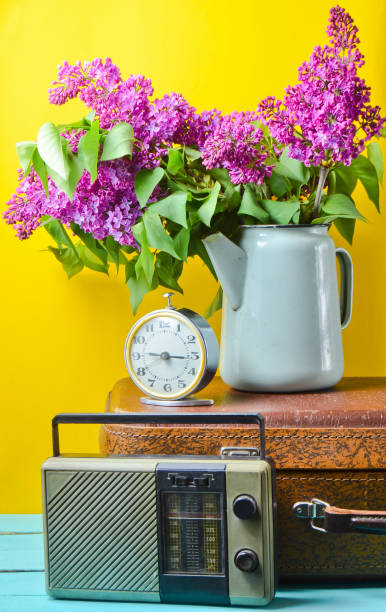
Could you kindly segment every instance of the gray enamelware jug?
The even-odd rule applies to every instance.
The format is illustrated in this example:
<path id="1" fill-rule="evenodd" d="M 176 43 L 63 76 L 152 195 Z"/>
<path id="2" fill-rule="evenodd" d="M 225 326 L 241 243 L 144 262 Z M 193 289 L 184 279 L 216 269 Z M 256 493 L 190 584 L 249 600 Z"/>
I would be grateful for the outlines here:
<path id="1" fill-rule="evenodd" d="M 344 366 L 341 331 L 350 321 L 352 305 L 353 270 L 351 257 L 345 249 L 336 248 L 328 233 L 329 225 L 254 226 L 243 226 L 236 244 L 220 233 L 209 236 L 203 242 L 220 281 L 224 292 L 220 357 L 220 373 L 224 382 L 239 390 L 258 392 L 286 392 L 305 391 L 331 387 L 342 378 Z M 340 263 L 341 288 L 339 301 L 335 255 Z"/>

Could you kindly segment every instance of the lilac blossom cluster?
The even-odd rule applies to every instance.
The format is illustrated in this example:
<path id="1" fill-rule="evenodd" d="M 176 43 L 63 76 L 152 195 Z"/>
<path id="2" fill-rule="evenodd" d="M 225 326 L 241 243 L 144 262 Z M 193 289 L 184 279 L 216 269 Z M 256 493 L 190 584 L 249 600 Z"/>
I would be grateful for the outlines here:
<path id="1" fill-rule="evenodd" d="M 201 150 L 203 164 L 207 169 L 222 167 L 227 169 L 232 183 L 236 184 L 254 183 L 261 185 L 266 177 L 271 175 L 274 166 L 265 163 L 271 151 L 265 147 L 262 130 L 256 128 L 252 122 L 258 119 L 257 115 L 253 112 L 241 113 L 234 112 L 220 119 L 217 126 L 206 140 Z"/>
<path id="2" fill-rule="evenodd" d="M 9 207 L 4 215 L 7 222 L 15 226 L 19 239 L 27 239 L 39 225 L 41 217 L 47 215 L 59 220 L 66 225 L 75 222 L 86 232 L 90 233 L 97 239 L 102 239 L 109 235 L 122 244 L 137 246 L 130 230 L 141 214 L 138 204 L 132 205 L 136 200 L 130 162 L 126 160 L 114 160 L 100 165 L 97 178 L 92 184 L 89 175 L 86 171 L 79 182 L 72 203 L 64 192 L 57 188 L 49 177 L 48 182 L 49 198 L 46 197 L 41 181 L 33 170 L 23 179 L 23 171 L 19 169 L 19 185 L 15 194 L 8 203 Z"/>
<path id="3" fill-rule="evenodd" d="M 25 179 L 20 172 L 17 191 L 8 203 L 8 209 L 4 215 L 7 222 L 15 227 L 19 238 L 26 239 L 38 225 L 42 215 L 49 215 L 68 225 L 72 221 L 99 240 L 111 235 L 118 243 L 136 246 L 131 229 L 141 214 L 134 187 L 135 174 L 142 168 L 153 168 L 159 165 L 167 154 L 169 148 L 175 145 L 185 145 L 203 149 L 207 167 L 227 167 L 236 183 L 262 180 L 264 173 L 269 174 L 270 169 L 262 167 L 265 157 L 258 142 L 262 134 L 248 122 L 257 117 L 252 113 L 232 114 L 225 118 L 215 109 L 198 113 L 181 94 L 173 93 L 154 100 L 151 82 L 142 75 L 132 76 L 123 81 L 117 68 L 108 57 L 104 62 L 100 58 L 89 62 L 78 62 L 74 65 L 65 62 L 58 67 L 58 77 L 49 91 L 49 102 L 60 105 L 77 97 L 96 113 L 101 128 L 108 129 L 123 121 L 131 124 L 136 139 L 132 159 L 124 158 L 110 162 L 99 162 L 96 182 L 92 183 L 86 170 L 77 186 L 72 203 L 50 178 L 48 199 L 39 178 L 33 170 Z M 78 142 L 84 131 L 79 129 L 63 131 L 73 152 L 77 152 Z M 160 193 L 155 191 L 152 198 L 159 197 Z M 215 147 L 218 151 L 216 160 Z M 221 138 L 224 142 L 221 149 Z"/>
<path id="4" fill-rule="evenodd" d="M 380 115 L 380 107 L 370 105 L 370 89 L 356 72 L 363 64 L 363 56 L 357 48 L 359 41 L 356 28 L 350 15 L 342 7 L 335 7 L 330 10 L 329 24 L 327 30 L 330 41 L 328 45 L 315 47 L 310 59 L 299 67 L 298 73 L 299 83 L 287 89 L 283 101 L 268 97 L 258 105 L 259 116 L 268 127 L 273 137 L 281 143 L 289 147 L 289 156 L 304 162 L 306 166 L 340 162 L 348 165 L 364 150 L 365 142 L 374 136 L 378 136 L 385 121 Z"/>

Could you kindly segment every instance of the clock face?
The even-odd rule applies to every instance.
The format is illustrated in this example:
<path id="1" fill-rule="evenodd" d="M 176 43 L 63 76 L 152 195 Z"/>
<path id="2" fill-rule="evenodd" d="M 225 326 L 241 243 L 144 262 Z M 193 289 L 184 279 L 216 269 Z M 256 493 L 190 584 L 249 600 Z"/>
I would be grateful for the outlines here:
<path id="1" fill-rule="evenodd" d="M 146 393 L 152 396 L 160 398 L 179 398 L 191 394 L 201 379 L 205 367 L 206 355 L 204 344 L 199 330 L 190 322 L 188 318 L 176 312 L 153 313 L 141 319 L 131 330 L 126 342 L 125 353 L 126 365 L 135 384 Z"/>

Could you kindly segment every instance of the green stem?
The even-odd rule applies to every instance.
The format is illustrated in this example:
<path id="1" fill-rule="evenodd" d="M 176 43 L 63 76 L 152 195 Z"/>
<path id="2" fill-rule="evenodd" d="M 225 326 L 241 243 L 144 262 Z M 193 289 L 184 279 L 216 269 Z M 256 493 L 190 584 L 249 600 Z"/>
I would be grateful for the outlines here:
<path id="1" fill-rule="evenodd" d="M 318 183 L 313 210 L 312 218 L 317 218 L 320 213 L 320 204 L 322 195 L 326 180 L 329 170 L 329 168 L 325 166 L 321 166 L 319 174 L 319 178 Z"/>

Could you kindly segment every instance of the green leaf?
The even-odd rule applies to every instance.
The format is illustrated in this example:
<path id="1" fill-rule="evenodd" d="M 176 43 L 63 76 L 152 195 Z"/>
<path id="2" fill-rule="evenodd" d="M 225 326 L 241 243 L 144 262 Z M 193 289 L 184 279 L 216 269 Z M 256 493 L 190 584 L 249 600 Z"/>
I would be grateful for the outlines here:
<path id="1" fill-rule="evenodd" d="M 145 206 L 158 183 L 160 182 L 164 175 L 164 170 L 159 167 L 150 170 L 145 168 L 139 171 L 136 176 L 134 184 L 137 197 L 139 203 L 142 209 Z"/>
<path id="2" fill-rule="evenodd" d="M 184 166 L 184 162 L 183 157 L 178 149 L 169 149 L 168 154 L 168 158 L 167 171 L 172 174 L 177 174 L 180 169 Z"/>
<path id="3" fill-rule="evenodd" d="M 71 221 L 71 228 L 74 234 L 78 236 L 92 253 L 107 267 L 107 262 L 108 256 L 107 252 L 95 238 L 89 233 L 84 232 L 78 225 Z"/>
<path id="4" fill-rule="evenodd" d="M 35 151 L 37 147 L 36 142 L 28 141 L 25 141 L 16 143 L 16 148 L 19 161 L 22 168 L 24 172 L 24 177 L 26 177 L 30 170 L 32 162 L 32 158 Z"/>
<path id="5" fill-rule="evenodd" d="M 62 265 L 69 279 L 78 273 L 83 269 L 84 265 L 82 261 L 79 257 L 73 250 L 69 248 L 59 249 L 49 246 L 48 248 L 55 256 Z"/>
<path id="6" fill-rule="evenodd" d="M 56 173 L 54 169 L 47 165 L 47 171 L 56 186 L 64 192 L 68 197 L 72 201 L 75 190 L 84 170 L 83 164 L 80 158 L 69 151 L 68 156 L 67 163 L 69 171 L 67 179 L 63 179 L 60 175 Z"/>
<path id="7" fill-rule="evenodd" d="M 222 202 L 223 208 L 220 208 L 221 211 L 226 209 L 230 211 L 237 209 L 240 205 L 241 202 L 240 185 L 235 186 L 231 184 L 226 187 L 223 197 Z M 217 206 L 215 212 L 219 212 L 219 206 Z"/>
<path id="8" fill-rule="evenodd" d="M 49 197 L 48 184 L 47 168 L 44 162 L 41 158 L 36 147 L 32 157 L 32 162 L 34 169 L 36 173 L 40 179 L 45 191 L 47 198 Z"/>
<path id="9" fill-rule="evenodd" d="M 95 271 L 99 271 L 108 275 L 108 269 L 107 265 L 103 265 L 98 257 L 94 255 L 94 253 L 83 244 L 78 244 L 77 247 L 80 256 L 85 266 Z"/>
<path id="10" fill-rule="evenodd" d="M 323 216 L 312 219 L 311 224 L 314 225 L 325 224 L 329 224 L 336 219 L 341 218 L 339 215 L 325 215 L 327 216 Z"/>
<path id="11" fill-rule="evenodd" d="M 270 216 L 258 203 L 255 195 L 252 188 L 248 184 L 245 188 L 238 214 L 243 214 L 251 216 L 255 218 L 262 223 L 266 224 L 270 222 Z"/>
<path id="12" fill-rule="evenodd" d="M 84 171 L 84 167 L 82 162 L 79 157 L 71 152 L 69 152 L 68 158 L 69 170 L 69 174 L 66 185 L 66 192 L 71 202 L 76 189 L 76 188 L 81 177 Z"/>
<path id="13" fill-rule="evenodd" d="M 210 318 L 216 311 L 221 309 L 222 307 L 223 292 L 221 287 L 220 285 L 216 294 L 211 303 L 207 309 L 204 314 L 205 318 Z"/>
<path id="14" fill-rule="evenodd" d="M 364 220 L 364 219 L 355 206 L 355 205 L 350 197 L 344 194 L 334 194 L 327 197 L 323 204 L 321 209 L 324 215 L 334 215 L 359 219 Z"/>
<path id="15" fill-rule="evenodd" d="M 157 213 L 161 216 L 166 218 L 186 228 L 187 227 L 186 210 L 187 192 L 176 191 L 178 192 L 173 193 L 167 197 L 153 204 L 149 204 L 149 210 Z"/>
<path id="16" fill-rule="evenodd" d="M 180 258 L 174 247 L 173 239 L 171 237 L 166 231 L 158 214 L 155 213 L 150 209 L 145 212 L 142 218 L 145 226 L 147 239 L 149 246 L 158 250 L 166 252 L 179 259 Z"/>
<path id="17" fill-rule="evenodd" d="M 151 286 L 148 284 L 144 275 L 141 275 L 139 279 L 134 275 L 128 279 L 127 283 L 130 293 L 130 301 L 132 309 L 134 314 L 136 314 L 137 310 L 145 295 L 151 290 Z"/>
<path id="18" fill-rule="evenodd" d="M 380 135 L 381 137 L 385 137 L 386 139 L 386 126 L 384 126 L 381 128 Z"/>
<path id="19" fill-rule="evenodd" d="M 292 218 L 293 223 L 295 224 L 299 224 L 300 218 L 300 205 L 299 208 L 294 214 Z"/>
<path id="20" fill-rule="evenodd" d="M 175 249 L 179 256 L 182 261 L 187 261 L 188 251 L 190 236 L 190 231 L 186 228 L 182 228 L 176 235 L 173 240 Z"/>
<path id="21" fill-rule="evenodd" d="M 378 178 L 376 169 L 370 160 L 361 154 L 355 159 L 353 159 L 350 167 L 362 183 L 367 193 L 369 198 L 375 205 L 378 212 L 379 212 L 379 189 Z"/>
<path id="22" fill-rule="evenodd" d="M 221 187 L 220 182 L 216 181 L 214 186 L 208 197 L 206 198 L 204 202 L 200 207 L 197 212 L 198 216 L 203 223 L 209 227 L 210 227 L 212 217 L 215 211 L 218 197 Z"/>
<path id="23" fill-rule="evenodd" d="M 135 270 L 138 279 L 143 271 L 143 273 L 149 285 L 151 285 L 154 272 L 154 257 L 149 248 L 144 224 L 142 220 L 132 228 L 133 235 L 141 247 L 141 251 L 135 265 Z"/>
<path id="24" fill-rule="evenodd" d="M 51 236 L 59 246 L 65 245 L 66 246 L 73 250 L 76 255 L 77 251 L 74 245 L 65 228 L 61 222 L 57 220 L 53 219 L 51 221 L 47 221 L 44 225 L 45 229 Z"/>
<path id="25" fill-rule="evenodd" d="M 220 168 L 214 168 L 208 171 L 208 172 L 213 179 L 219 182 L 225 189 L 229 184 L 230 186 L 231 182 L 228 171 L 226 169 Z"/>
<path id="26" fill-rule="evenodd" d="M 284 177 L 274 170 L 269 180 L 269 185 L 272 192 L 277 198 L 281 198 L 289 189 L 289 185 L 286 182 Z"/>
<path id="27" fill-rule="evenodd" d="M 65 180 L 67 179 L 69 173 L 69 169 L 66 156 L 63 150 L 60 134 L 58 130 L 53 123 L 47 122 L 40 128 L 37 139 L 37 148 L 42 159 L 46 164 L 48 166 L 53 169 L 55 173 Z"/>
<path id="28" fill-rule="evenodd" d="M 131 260 L 126 261 L 125 266 L 125 282 L 127 283 L 129 279 L 130 278 L 134 276 L 136 277 L 135 267 L 138 259 L 138 256 L 134 256 Z"/>
<path id="29" fill-rule="evenodd" d="M 195 161 L 201 157 L 201 153 L 200 151 L 188 146 L 185 146 L 184 151 L 187 158 L 187 159 L 191 162 Z"/>
<path id="30" fill-rule="evenodd" d="M 355 227 L 356 221 L 355 219 L 345 218 L 339 218 L 334 220 L 334 224 L 337 229 L 342 236 L 346 239 L 349 244 L 352 244 Z"/>
<path id="31" fill-rule="evenodd" d="M 354 191 L 357 181 L 357 176 L 353 171 L 350 166 L 339 166 L 334 169 L 330 171 L 328 176 L 329 194 L 340 193 L 345 193 L 349 195 Z"/>
<path id="32" fill-rule="evenodd" d="M 85 169 L 90 173 L 91 182 L 95 181 L 97 177 L 97 171 L 99 148 L 100 135 L 99 128 L 99 121 L 97 118 L 92 124 L 90 129 L 80 138 L 78 146 L 78 155 L 83 164 Z"/>
<path id="33" fill-rule="evenodd" d="M 107 135 L 104 141 L 103 149 L 100 161 L 106 161 L 120 158 L 127 155 L 132 155 L 134 136 L 133 128 L 129 123 L 121 122 L 112 128 Z"/>
<path id="34" fill-rule="evenodd" d="M 97 111 L 93 110 L 89 112 L 84 119 L 89 125 L 92 125 L 93 122 Z"/>
<path id="35" fill-rule="evenodd" d="M 376 140 L 367 146 L 368 156 L 369 159 L 374 166 L 376 170 L 378 178 L 379 183 L 383 184 L 383 174 L 384 168 L 382 152 L 379 144 Z"/>
<path id="36" fill-rule="evenodd" d="M 183 293 L 182 289 L 178 283 L 178 279 L 182 272 L 183 266 L 183 262 L 175 260 L 172 256 L 167 253 L 161 252 L 157 254 L 157 256 L 155 265 L 158 277 L 161 285 L 176 291 Z"/>
<path id="37" fill-rule="evenodd" d="M 283 201 L 263 200 L 261 202 L 264 208 L 269 214 L 274 223 L 281 225 L 288 225 L 292 219 L 300 209 L 300 202 L 291 200 L 287 201 Z"/>
<path id="38" fill-rule="evenodd" d="M 120 258 L 120 244 L 114 240 L 113 236 L 108 236 L 104 241 L 105 246 L 108 253 L 108 254 L 113 262 L 116 266 L 117 274 L 119 270 Z"/>
<path id="39" fill-rule="evenodd" d="M 303 184 L 307 183 L 310 176 L 310 171 L 303 163 L 298 160 L 288 157 L 288 148 L 285 148 L 283 151 L 278 163 L 276 164 L 275 168 L 275 172 L 281 175 L 297 181 Z"/>

